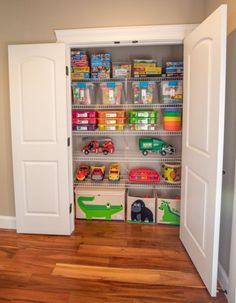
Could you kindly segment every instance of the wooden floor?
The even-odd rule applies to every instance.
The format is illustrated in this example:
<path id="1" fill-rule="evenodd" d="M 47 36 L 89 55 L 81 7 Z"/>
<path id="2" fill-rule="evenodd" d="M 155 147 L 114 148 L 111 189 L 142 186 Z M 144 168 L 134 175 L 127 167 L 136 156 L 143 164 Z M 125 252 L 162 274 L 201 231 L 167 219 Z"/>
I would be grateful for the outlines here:
<path id="1" fill-rule="evenodd" d="M 193 266 L 178 237 L 178 227 L 146 225 L 106 222 L 91 222 L 81 221 L 76 223 L 76 229 L 71 237 L 60 236 L 20 235 L 10 230 L 0 230 L 0 303 L 4 302 L 25 303 L 30 302 L 55 303 L 59 302 L 76 303 L 96 303 L 113 302 L 120 303 L 183 302 L 187 303 L 226 302 L 225 296 L 221 292 L 214 300 L 209 296 Z"/>

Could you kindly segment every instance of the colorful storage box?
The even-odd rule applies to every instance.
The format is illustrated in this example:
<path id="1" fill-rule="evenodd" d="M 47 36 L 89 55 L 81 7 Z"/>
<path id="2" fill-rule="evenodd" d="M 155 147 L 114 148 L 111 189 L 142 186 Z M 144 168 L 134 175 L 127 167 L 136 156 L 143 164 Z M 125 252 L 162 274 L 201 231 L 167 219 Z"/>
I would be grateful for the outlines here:
<path id="1" fill-rule="evenodd" d="M 168 224 L 180 225 L 180 199 L 174 199 L 162 198 L 158 198 L 157 201 L 157 212 L 156 216 L 157 220 L 157 223 Z"/>
<path id="2" fill-rule="evenodd" d="M 141 195 L 136 195 L 129 191 L 127 197 L 127 208 L 126 217 L 128 222 L 137 223 L 155 223 L 156 221 L 156 200 L 154 192 L 152 191 L 145 196 L 143 194 Z"/>
<path id="3" fill-rule="evenodd" d="M 110 61 L 110 55 L 109 53 L 105 53 L 103 54 L 93 54 L 90 56 L 91 68 L 91 77 L 94 78 L 105 79 L 109 79 L 110 77 L 111 62 Z"/>
<path id="4" fill-rule="evenodd" d="M 76 209 L 76 218 L 83 219 L 90 219 L 107 220 L 109 221 L 113 220 L 117 220 L 124 221 L 125 217 L 125 189 L 105 189 L 103 190 L 99 188 L 89 189 L 82 189 L 78 187 L 75 189 Z"/>
<path id="5" fill-rule="evenodd" d="M 129 118 L 136 118 L 141 117 L 148 118 L 148 117 L 152 118 L 156 118 L 157 116 L 157 111 L 153 110 L 131 110 L 128 112 Z"/>
<path id="6" fill-rule="evenodd" d="M 76 125 L 72 125 L 72 130 L 75 131 L 95 131 L 97 129 L 97 125 L 80 125 L 74 124 Z"/>
<path id="7" fill-rule="evenodd" d="M 98 112 L 98 117 L 101 118 L 124 118 L 125 116 L 125 110 L 101 110 L 99 111 Z"/>
<path id="8" fill-rule="evenodd" d="M 152 131 L 156 129 L 156 125 L 152 124 L 130 124 L 129 127 L 130 125 L 130 130 L 143 131 L 152 130 Z"/>
<path id="9" fill-rule="evenodd" d="M 113 63 L 112 66 L 112 77 L 115 78 L 130 78 L 131 76 L 131 64 L 129 63 Z"/>
<path id="10" fill-rule="evenodd" d="M 118 124 L 112 125 L 102 124 L 98 124 L 98 127 L 100 131 L 123 131 L 125 127 L 125 124 Z"/>
<path id="11" fill-rule="evenodd" d="M 157 118 L 155 117 L 132 117 L 130 118 L 129 119 L 129 124 L 156 124 L 157 120 Z"/>
<path id="12" fill-rule="evenodd" d="M 97 112 L 95 111 L 73 111 L 72 114 L 72 118 L 93 118 L 97 117 Z"/>
<path id="13" fill-rule="evenodd" d="M 76 124 L 80 125 L 89 124 L 94 125 L 92 124 L 97 124 L 97 119 L 95 118 L 73 118 L 72 120 L 72 124 Z"/>
<path id="14" fill-rule="evenodd" d="M 98 123 L 101 124 L 105 124 L 110 125 L 110 124 L 114 125 L 115 124 L 125 124 L 125 118 L 98 118 Z"/>

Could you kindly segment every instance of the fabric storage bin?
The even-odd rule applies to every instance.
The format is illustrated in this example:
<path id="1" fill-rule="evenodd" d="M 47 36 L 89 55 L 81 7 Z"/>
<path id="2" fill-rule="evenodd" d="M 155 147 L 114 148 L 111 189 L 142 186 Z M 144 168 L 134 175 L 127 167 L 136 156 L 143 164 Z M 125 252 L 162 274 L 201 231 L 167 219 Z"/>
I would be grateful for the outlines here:
<path id="1" fill-rule="evenodd" d="M 156 213 L 157 223 L 170 224 L 179 225 L 180 223 L 180 199 L 159 198 L 158 198 L 157 201 L 157 206 Z"/>
<path id="2" fill-rule="evenodd" d="M 128 222 L 137 223 L 155 223 L 156 221 L 156 200 L 155 193 L 153 190 L 145 191 L 141 191 L 129 190 L 127 194 L 127 204 L 126 219 Z"/>
<path id="3" fill-rule="evenodd" d="M 107 221 L 113 220 L 117 220 L 124 221 L 125 217 L 125 189 L 102 189 L 98 188 L 88 189 L 82 189 L 78 187 L 75 189 L 76 207 L 76 218 L 83 219 L 88 219 L 109 220 Z"/>

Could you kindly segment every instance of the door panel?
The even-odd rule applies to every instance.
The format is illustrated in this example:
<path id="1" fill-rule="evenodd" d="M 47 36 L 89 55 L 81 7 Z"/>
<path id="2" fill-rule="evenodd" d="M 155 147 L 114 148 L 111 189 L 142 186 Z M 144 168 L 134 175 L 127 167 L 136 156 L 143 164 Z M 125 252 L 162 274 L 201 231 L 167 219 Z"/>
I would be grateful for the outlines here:
<path id="1" fill-rule="evenodd" d="M 219 232 L 221 197 L 222 168 L 223 152 L 224 109 L 225 89 L 226 36 L 226 5 L 222 5 L 190 34 L 186 38 L 184 42 L 184 63 L 185 69 L 184 92 L 183 131 L 182 193 L 180 237 L 209 291 L 212 296 L 216 295 L 218 261 Z"/>
<path id="2" fill-rule="evenodd" d="M 69 234 L 72 230 L 69 210 L 71 189 L 70 183 L 69 151 L 67 145 L 68 130 L 67 123 L 66 79 L 65 70 L 65 44 L 41 44 L 39 45 L 23 45 L 9 46 L 9 62 L 10 86 L 12 138 L 14 181 L 17 227 L 17 231 L 24 233 Z"/>

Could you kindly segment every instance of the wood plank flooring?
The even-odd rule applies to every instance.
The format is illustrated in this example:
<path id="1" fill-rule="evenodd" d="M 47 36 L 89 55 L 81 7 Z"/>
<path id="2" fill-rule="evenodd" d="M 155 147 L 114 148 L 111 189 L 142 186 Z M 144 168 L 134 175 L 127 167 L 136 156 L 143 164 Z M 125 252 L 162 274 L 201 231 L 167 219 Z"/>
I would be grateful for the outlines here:
<path id="1" fill-rule="evenodd" d="M 212 302 L 223 303 L 227 302 L 225 296 L 220 292 L 216 298 L 210 297 L 182 245 L 178 236 L 178 228 L 169 226 L 129 224 L 118 222 L 95 222 L 77 221 L 75 231 L 72 236 L 23 235 L 11 230 L 0 230 L 0 302 L 29 303 L 81 303 L 85 302 L 94 303 L 106 302 L 117 303 L 149 303 L 156 302 L 203 303 Z"/>

